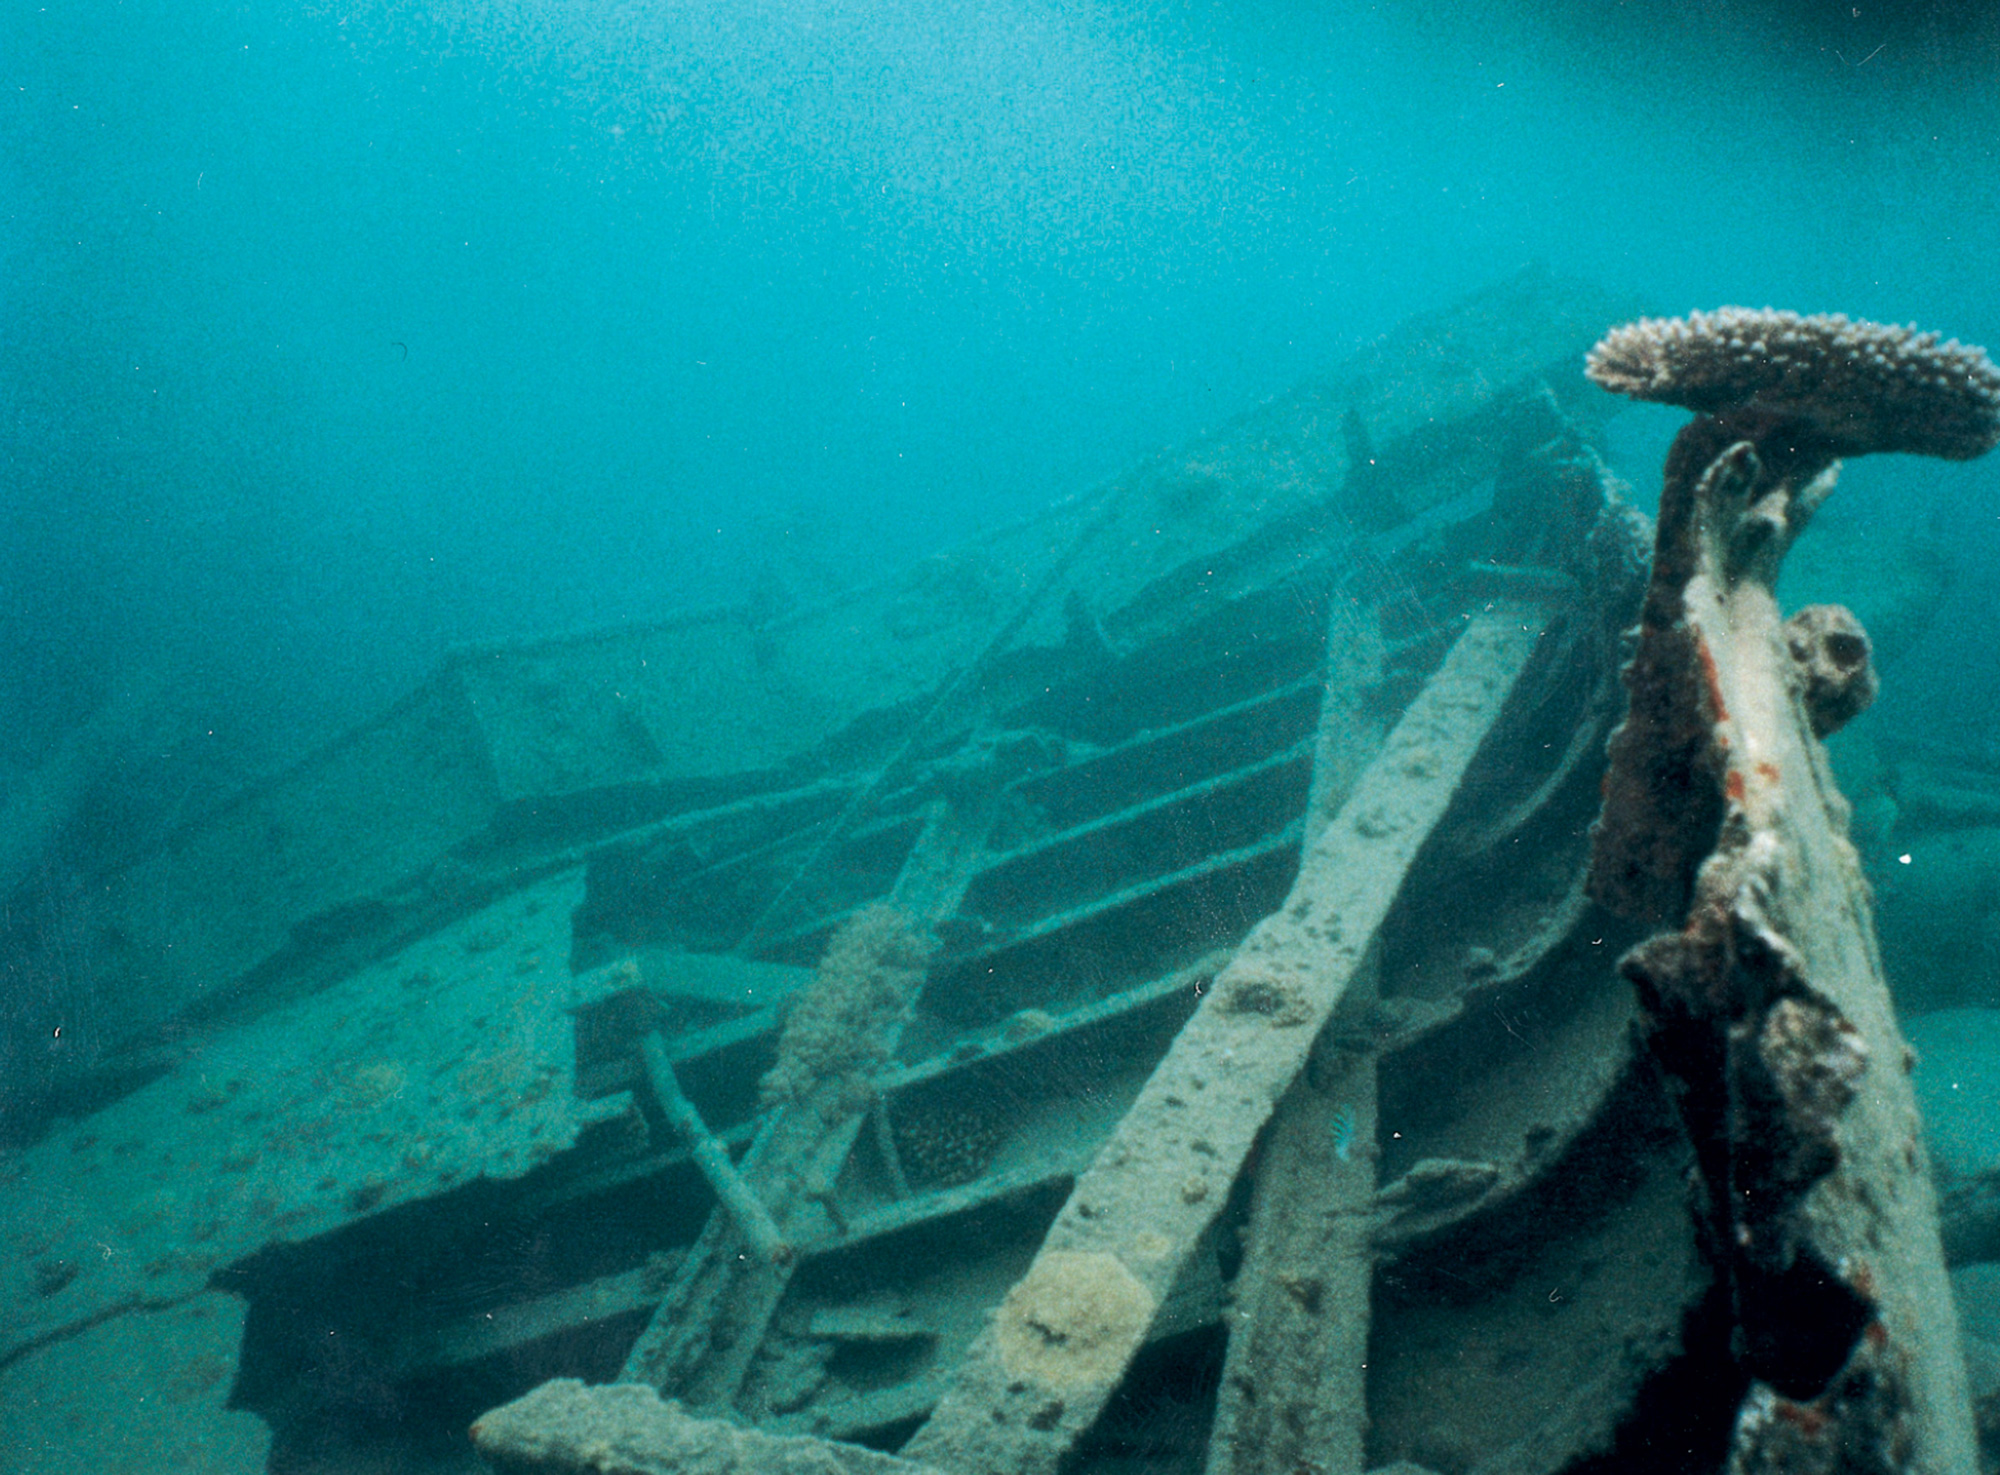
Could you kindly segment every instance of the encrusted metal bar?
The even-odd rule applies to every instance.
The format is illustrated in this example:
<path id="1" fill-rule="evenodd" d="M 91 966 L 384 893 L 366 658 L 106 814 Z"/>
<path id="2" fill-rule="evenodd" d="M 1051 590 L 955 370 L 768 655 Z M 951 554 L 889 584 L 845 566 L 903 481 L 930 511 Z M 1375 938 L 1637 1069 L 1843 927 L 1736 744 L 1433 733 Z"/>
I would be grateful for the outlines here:
<path id="1" fill-rule="evenodd" d="M 1190 865 L 1128 886 L 1047 917 L 1006 936 L 1005 941 L 954 961 L 963 962 L 1068 931 L 1091 919 L 1133 905 L 1178 887 L 1251 864 L 1299 844 L 1302 829 L 1296 822 L 1243 846 L 1209 855 Z"/>
<path id="2" fill-rule="evenodd" d="M 1474 618 L 1307 856 L 1289 900 L 1247 938 L 1069 1199 L 1027 1275 L 1015 1286 L 961 1364 L 946 1399 L 905 1449 L 906 1457 L 945 1468 L 995 1475 L 1051 1471 L 1103 1407 L 1226 1195 L 1259 1131 L 1302 1068 L 1315 1037 L 1342 999 L 1422 843 L 1437 823 L 1544 629 L 1546 614 L 1529 606 L 1507 604 Z"/>
<path id="3" fill-rule="evenodd" d="M 667 1121 L 685 1143 L 691 1155 L 753 1252 L 761 1259 L 772 1264 L 790 1257 L 793 1251 L 762 1201 L 737 1171 L 724 1145 L 709 1131 L 697 1109 L 682 1092 L 658 1032 L 652 1032 L 640 1043 L 648 1084 Z"/>
<path id="4" fill-rule="evenodd" d="M 1377 1171 L 1377 1054 L 1328 1052 L 1324 1068 L 1304 1072 L 1279 1104 L 1260 1163 L 1245 1252 L 1227 1314 L 1230 1340 L 1208 1453 L 1207 1475 L 1289 1475 L 1303 1468 L 1332 1475 L 1359 1475 L 1365 1468 L 1367 1350 L 1376 1249 L 1372 1239 Z M 1369 967 L 1350 985 L 1349 1002 L 1375 994 L 1375 968 Z"/>
<path id="5" fill-rule="evenodd" d="M 835 978 L 823 975 L 812 988 L 828 991 L 819 1005 L 827 1038 L 805 1043 L 822 1060 L 817 1070 L 800 1065 L 790 1099 L 772 1113 L 744 1161 L 742 1172 L 790 1247 L 841 1232 L 826 1207 L 834 1179 L 864 1125 L 874 1093 L 867 1057 L 892 1058 L 918 984 L 910 983 L 903 1005 L 881 1012 L 889 993 L 882 977 Z M 622 1381 L 651 1384 L 699 1408 L 726 1409 L 732 1403 L 797 1265 L 796 1253 L 751 1260 L 738 1253 L 742 1230 L 732 1216 L 715 1215 L 688 1256 L 651 1323 L 628 1355 Z M 891 899 L 908 931 L 952 910 L 979 857 L 991 814 L 985 807 L 968 816 L 939 803 L 899 877 Z M 868 1031 L 868 1040 L 832 1039 L 842 1027 Z M 907 972 L 910 960 L 884 960 L 881 965 Z M 795 1006 L 792 1027 L 812 1004 L 810 998 Z M 851 1004 L 833 996 L 843 988 L 855 994 Z M 863 1051 L 849 1062 L 838 1054 L 843 1048 Z"/>
<path id="6" fill-rule="evenodd" d="M 1316 1066 L 1303 1070 L 1277 1105 L 1256 1183 L 1242 1264 L 1227 1313 L 1229 1344 L 1208 1447 L 1207 1475 L 1289 1475 L 1303 1467 L 1333 1475 L 1361 1475 L 1367 1419 L 1365 1377 L 1374 1258 L 1370 1234 L 1377 1175 L 1378 1048 L 1341 1049 L 1335 1023 L 1318 1042 Z M 1370 722 L 1360 696 L 1380 678 L 1387 652 L 1377 623 L 1346 603 L 1334 604 L 1327 637 L 1329 675 L 1316 735 L 1312 785 L 1305 818 L 1308 844 L 1316 843 L 1385 739 L 1380 718 Z M 1379 997 L 1379 948 L 1349 983 L 1343 1004 L 1350 1012 L 1365 1012 Z"/>
<path id="7" fill-rule="evenodd" d="M 1131 867 L 1127 853 L 1139 847 L 1141 834 L 1149 828 L 1163 836 L 1149 842 L 1156 848 L 1194 849 L 1220 825 L 1214 817 L 1215 803 L 1261 782 L 1268 789 L 1291 768 L 1304 772 L 1309 746 L 1301 741 L 1269 756 L 1204 777 L 1195 782 L 1038 840 L 1000 857 L 981 871 L 968 889 L 967 907 L 1004 923 L 1014 915 L 1045 915 L 1052 906 L 1070 910 L 1089 902 L 1076 900 L 1075 892 L 1105 886 L 1100 874 L 1113 867 Z M 1132 888 L 1129 875 L 1115 879 L 1111 888 L 1121 892 Z M 1060 884 L 1071 894 L 1056 894 Z"/>

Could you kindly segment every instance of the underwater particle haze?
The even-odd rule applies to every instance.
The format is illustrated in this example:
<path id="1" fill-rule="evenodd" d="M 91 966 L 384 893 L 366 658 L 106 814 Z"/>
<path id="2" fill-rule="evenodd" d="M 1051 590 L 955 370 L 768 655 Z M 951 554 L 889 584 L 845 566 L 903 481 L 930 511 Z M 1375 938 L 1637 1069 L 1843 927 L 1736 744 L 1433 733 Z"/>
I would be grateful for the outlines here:
<path id="1" fill-rule="evenodd" d="M 698 603 L 807 597 L 1040 507 L 1277 390 L 1400 318 L 1538 258 L 1673 309 L 1741 300 L 1940 322 L 1970 338 L 2000 338 L 1978 245 L 1995 223 L 1991 98 L 1938 63 L 1949 33 L 1907 16 L 1856 66 L 1868 25 L 1810 27 L 1778 6 L 1699 9 L 1683 35 L 1508 6 L 831 3 L 177 5 L 90 0 L 9 12 L 7 355 L 34 368 L 8 385 L 7 697 L 0 762 L 24 770 L 122 691 L 165 691 L 151 728 L 173 760 L 229 777 L 294 754 L 409 688 L 451 644 L 649 617 Z"/>

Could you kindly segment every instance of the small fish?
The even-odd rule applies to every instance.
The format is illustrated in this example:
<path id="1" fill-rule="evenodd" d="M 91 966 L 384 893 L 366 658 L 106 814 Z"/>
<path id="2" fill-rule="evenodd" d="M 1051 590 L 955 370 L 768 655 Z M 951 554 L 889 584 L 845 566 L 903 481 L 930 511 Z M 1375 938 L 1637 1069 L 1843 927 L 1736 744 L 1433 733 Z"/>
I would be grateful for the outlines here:
<path id="1" fill-rule="evenodd" d="M 1358 1130 L 1358 1119 L 1354 1107 L 1349 1104 L 1342 1104 L 1335 1112 L 1332 1119 L 1332 1128 L 1336 1157 L 1343 1162 L 1349 1161 Z"/>

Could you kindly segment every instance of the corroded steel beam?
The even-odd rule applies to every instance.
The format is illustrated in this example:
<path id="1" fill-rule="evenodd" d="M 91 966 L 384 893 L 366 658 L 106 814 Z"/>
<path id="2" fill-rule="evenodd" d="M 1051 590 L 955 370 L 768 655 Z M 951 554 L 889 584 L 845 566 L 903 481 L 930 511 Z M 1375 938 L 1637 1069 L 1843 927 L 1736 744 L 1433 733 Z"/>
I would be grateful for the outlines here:
<path id="1" fill-rule="evenodd" d="M 1615 739 L 1592 865 L 1592 894 L 1615 911 L 1667 925 L 1622 962 L 1638 990 L 1648 1039 L 1692 1139 L 1704 1192 L 1699 1209 L 1707 1252 L 1726 1292 L 1735 1365 L 1727 1469 L 1734 1475 L 1798 1471 L 1947 1474 L 1975 1469 L 1973 1427 L 1930 1179 L 1909 1077 L 1913 1057 L 1898 1031 L 1878 952 L 1869 897 L 1821 739 L 1873 694 L 1866 639 L 1850 616 L 1784 620 L 1773 591 L 1782 558 L 1832 484 L 1840 456 L 1893 448 L 1963 458 L 1989 447 L 2000 428 L 2000 378 L 1976 351 L 1876 325 L 1735 310 L 1621 328 L 1592 353 L 1590 372 L 1606 387 L 1703 411 L 1676 439 L 1667 464 L 1654 566 L 1628 682 L 1632 707 Z"/>
<path id="2" fill-rule="evenodd" d="M 1289 901 L 1249 935 L 1073 1193 L 1034 1261 L 960 1365 L 939 1408 L 905 1448 L 906 1457 L 944 1469 L 1000 1475 L 1052 1472 L 1111 1396 L 1198 1241 L 1214 1221 L 1259 1132 L 1302 1068 L 1316 1035 L 1345 995 L 1424 840 L 1437 824 L 1551 617 L 1532 606 L 1499 603 L 1474 618 L 1307 855 Z"/>

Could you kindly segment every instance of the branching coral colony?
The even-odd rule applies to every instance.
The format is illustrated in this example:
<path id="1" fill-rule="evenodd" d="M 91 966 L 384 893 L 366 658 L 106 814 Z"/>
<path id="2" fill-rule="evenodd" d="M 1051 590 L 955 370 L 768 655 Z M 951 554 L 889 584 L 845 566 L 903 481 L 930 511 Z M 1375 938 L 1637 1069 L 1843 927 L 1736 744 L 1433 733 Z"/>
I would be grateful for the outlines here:
<path id="1" fill-rule="evenodd" d="M 1630 711 L 1611 744 L 1604 810 L 1594 833 L 1590 891 L 1612 911 L 1665 926 L 1621 965 L 1638 990 L 1647 1042 L 1690 1133 L 1700 1173 L 1703 1238 L 1717 1274 L 1716 1313 L 1740 1387 L 1727 1464 L 1733 1475 L 1789 1470 L 1953 1472 L 1975 1468 L 1972 1424 L 1907 1065 L 1873 941 L 1870 905 L 1819 740 L 1873 696 L 1865 633 L 1846 611 L 1823 606 L 1784 622 L 1772 591 L 1784 553 L 1832 487 L 1840 457 L 1890 450 L 1969 460 L 2000 443 L 2000 373 L 1981 351 L 1908 329 L 1822 316 L 1728 308 L 1679 320 L 1645 320 L 1614 330 L 1589 353 L 1587 373 L 1608 390 L 1697 410 L 1668 455 L 1654 562 L 1628 682 Z"/>

